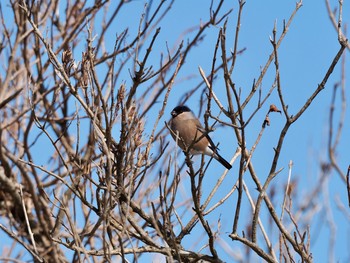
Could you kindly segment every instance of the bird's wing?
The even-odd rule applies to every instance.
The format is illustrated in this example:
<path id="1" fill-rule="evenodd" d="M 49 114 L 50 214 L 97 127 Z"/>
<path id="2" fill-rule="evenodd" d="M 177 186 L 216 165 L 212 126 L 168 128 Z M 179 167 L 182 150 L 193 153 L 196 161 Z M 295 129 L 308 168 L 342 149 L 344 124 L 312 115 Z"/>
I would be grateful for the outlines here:
<path id="1" fill-rule="evenodd" d="M 207 139 L 208 140 L 210 145 L 209 146 L 210 149 L 216 153 L 217 153 L 217 149 L 218 150 L 214 143 L 208 134 L 208 133 L 202 126 L 198 120 L 196 120 L 197 130 L 204 134 L 204 135 Z"/>

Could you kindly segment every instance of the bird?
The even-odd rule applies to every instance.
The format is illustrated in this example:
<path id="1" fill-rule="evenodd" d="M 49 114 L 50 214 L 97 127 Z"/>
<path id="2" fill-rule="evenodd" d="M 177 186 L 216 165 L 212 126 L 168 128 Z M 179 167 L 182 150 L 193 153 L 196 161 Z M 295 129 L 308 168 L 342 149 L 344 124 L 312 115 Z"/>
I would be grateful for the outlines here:
<path id="1" fill-rule="evenodd" d="M 191 155 L 202 154 L 207 155 L 212 157 L 222 164 L 227 170 L 232 168 L 231 164 L 222 157 L 218 152 L 217 148 L 199 121 L 192 112 L 189 107 L 183 105 L 179 105 L 174 108 L 171 113 L 172 118 L 169 123 L 170 131 L 173 138 L 178 144 L 178 145 L 182 150 L 186 151 L 188 150 Z"/>

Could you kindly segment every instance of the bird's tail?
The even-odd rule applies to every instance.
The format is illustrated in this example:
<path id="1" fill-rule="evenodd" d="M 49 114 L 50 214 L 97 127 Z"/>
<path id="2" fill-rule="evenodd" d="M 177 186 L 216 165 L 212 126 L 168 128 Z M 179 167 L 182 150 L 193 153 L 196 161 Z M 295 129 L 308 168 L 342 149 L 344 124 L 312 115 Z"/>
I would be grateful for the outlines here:
<path id="1" fill-rule="evenodd" d="M 218 161 L 227 169 L 231 169 L 232 167 L 232 165 L 221 156 L 216 152 L 213 157 Z"/>

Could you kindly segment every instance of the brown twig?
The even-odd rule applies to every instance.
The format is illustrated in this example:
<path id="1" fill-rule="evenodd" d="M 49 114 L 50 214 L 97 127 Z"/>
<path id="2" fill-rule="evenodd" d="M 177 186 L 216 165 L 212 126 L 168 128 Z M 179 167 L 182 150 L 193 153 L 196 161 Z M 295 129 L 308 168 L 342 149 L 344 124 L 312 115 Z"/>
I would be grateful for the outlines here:
<path id="1" fill-rule="evenodd" d="M 349 164 L 347 173 L 346 177 L 347 185 L 348 201 L 349 206 L 350 208 L 350 166 Z"/>

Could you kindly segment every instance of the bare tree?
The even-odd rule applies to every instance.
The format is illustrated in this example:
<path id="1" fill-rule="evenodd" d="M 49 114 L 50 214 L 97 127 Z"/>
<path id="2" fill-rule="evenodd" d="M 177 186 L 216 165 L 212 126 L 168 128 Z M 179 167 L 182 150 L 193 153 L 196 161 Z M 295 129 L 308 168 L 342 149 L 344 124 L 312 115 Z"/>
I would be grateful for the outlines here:
<path id="1" fill-rule="evenodd" d="M 336 13 L 329 13 L 338 33 L 339 47 L 324 76 L 304 104 L 297 112 L 291 113 L 286 105 L 279 67 L 279 48 L 303 1 L 298 2 L 280 33 L 274 25 L 271 40 L 272 51 L 256 80 L 247 94 L 242 94 L 232 77 L 238 56 L 245 51 L 239 48 L 240 27 L 245 1 L 238 0 L 238 10 L 223 10 L 223 0 L 209 3 L 209 14 L 197 27 L 189 29 L 186 43 L 183 34 L 175 48 L 163 42 L 165 52 L 161 53 L 155 47 L 162 31 L 160 25 L 172 8 L 174 1 L 149 1 L 138 20 L 133 16 L 133 23 L 122 28 L 114 28 L 119 18 L 134 1 L 95 1 L 92 5 L 85 1 L 65 1 L 64 6 L 58 1 L 8 1 L 12 14 L 5 14 L 4 3 L 0 3 L 1 29 L 0 55 L 2 63 L 0 79 L 0 142 L 0 229 L 12 242 L 12 249 L 2 251 L 2 260 L 15 261 L 32 259 L 36 262 L 116 262 L 141 262 L 151 254 L 155 260 L 173 262 L 221 262 L 225 261 L 220 252 L 228 246 L 242 245 L 249 252 L 241 258 L 231 255 L 236 260 L 248 262 L 251 252 L 268 262 L 312 262 L 311 238 L 308 226 L 311 217 L 318 208 L 316 203 L 293 201 L 298 188 L 298 182 L 288 177 L 282 194 L 284 199 L 282 209 L 274 201 L 274 189 L 271 183 L 281 170 L 277 166 L 286 135 L 322 91 L 344 52 L 349 46 L 342 28 L 342 0 Z M 202 157 L 200 168 L 193 164 L 193 158 L 186 152 L 182 164 L 176 150 L 170 149 L 167 125 L 162 122 L 172 90 L 190 52 L 200 46 L 207 31 L 215 25 L 217 32 L 216 44 L 213 48 L 211 71 L 207 72 L 199 67 L 200 81 L 197 86 L 184 93 L 181 103 L 201 92 L 200 115 L 204 114 L 205 129 L 210 132 L 215 124 L 231 129 L 239 144 L 231 160 L 235 176 L 231 189 L 220 198 L 219 189 L 229 172 L 224 172 L 219 178 L 216 185 L 210 186 L 208 195 L 203 193 L 203 180 L 209 166 Z M 333 123 L 334 107 L 330 107 L 329 162 L 322 164 L 323 179 L 313 186 L 306 199 L 310 200 L 317 195 L 327 179 L 331 168 L 335 169 L 349 189 L 349 175 L 340 168 L 335 155 L 341 135 L 345 111 L 345 82 L 334 85 L 333 104 L 340 86 L 343 105 L 342 115 L 335 131 Z M 270 173 L 266 179 L 257 175 L 254 164 L 254 153 L 270 122 L 271 114 L 279 114 L 285 121 L 271 160 L 265 161 Z M 230 234 L 220 232 L 220 217 L 216 209 L 233 197 L 237 200 Z M 262 111 L 266 111 L 254 143 L 249 148 L 246 138 L 253 119 Z M 250 220 L 243 232 L 239 225 L 242 215 L 242 200 L 250 204 Z M 225 98 L 220 100 L 212 83 L 221 77 L 225 80 Z M 269 68 L 274 69 L 274 81 L 268 90 L 262 89 L 262 82 Z M 205 240 L 203 249 L 188 248 L 184 241 L 187 236 L 195 242 Z M 237 17 L 236 28 L 228 28 L 227 20 L 233 12 Z M 255 198 L 244 179 L 251 178 L 258 193 Z M 234 32 L 234 45 L 228 47 L 227 39 L 228 31 Z M 278 94 L 278 101 L 270 104 L 269 99 L 274 92 Z M 229 236 L 232 243 L 218 241 L 221 235 Z M 182 186 L 190 190 L 189 196 L 182 193 Z M 266 209 L 266 221 L 261 218 L 262 209 Z M 212 108 L 218 108 L 221 115 L 213 113 Z M 274 230 L 272 234 L 265 231 L 267 226 Z M 216 221 L 209 221 L 208 217 L 213 215 Z M 293 166 L 289 164 L 289 176 Z M 127 72 L 129 80 L 123 79 Z"/>

